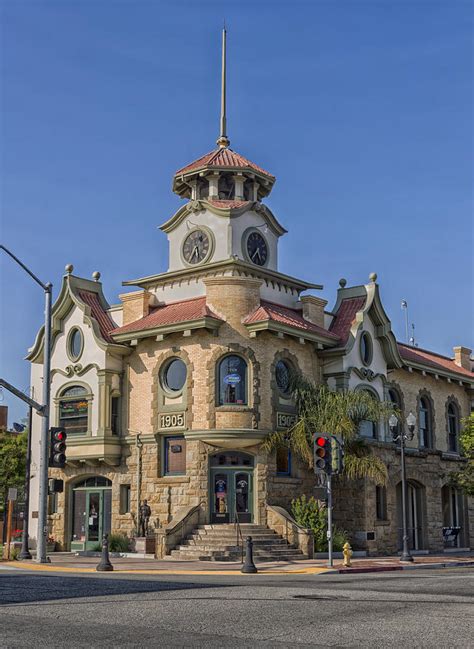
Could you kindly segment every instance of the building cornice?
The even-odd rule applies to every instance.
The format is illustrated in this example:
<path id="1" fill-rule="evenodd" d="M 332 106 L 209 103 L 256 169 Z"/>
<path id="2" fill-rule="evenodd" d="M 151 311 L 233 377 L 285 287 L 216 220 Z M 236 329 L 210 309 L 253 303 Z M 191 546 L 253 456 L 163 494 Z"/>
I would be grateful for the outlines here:
<path id="1" fill-rule="evenodd" d="M 126 281 L 122 282 L 122 286 L 136 286 L 149 289 L 179 282 L 195 280 L 208 276 L 213 276 L 223 273 L 229 272 L 237 276 L 259 278 L 272 285 L 294 290 L 298 293 L 308 289 L 323 290 L 323 285 L 309 283 L 263 267 L 258 266 L 240 259 L 228 259 L 193 268 L 187 268 Z"/>

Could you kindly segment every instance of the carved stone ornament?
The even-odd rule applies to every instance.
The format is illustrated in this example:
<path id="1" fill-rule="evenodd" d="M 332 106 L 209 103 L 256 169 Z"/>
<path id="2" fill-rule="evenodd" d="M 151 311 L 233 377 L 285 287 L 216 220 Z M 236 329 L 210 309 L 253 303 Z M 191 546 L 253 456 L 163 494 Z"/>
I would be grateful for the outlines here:
<path id="1" fill-rule="evenodd" d="M 363 367 L 359 369 L 359 373 L 366 379 L 370 382 L 371 381 L 373 381 L 376 377 L 377 376 L 375 372 L 368 368 Z"/>
<path id="2" fill-rule="evenodd" d="M 193 212 L 195 213 L 203 211 L 204 209 L 200 201 L 198 200 L 194 200 L 196 201 L 190 201 L 188 204 L 188 209 Z"/>

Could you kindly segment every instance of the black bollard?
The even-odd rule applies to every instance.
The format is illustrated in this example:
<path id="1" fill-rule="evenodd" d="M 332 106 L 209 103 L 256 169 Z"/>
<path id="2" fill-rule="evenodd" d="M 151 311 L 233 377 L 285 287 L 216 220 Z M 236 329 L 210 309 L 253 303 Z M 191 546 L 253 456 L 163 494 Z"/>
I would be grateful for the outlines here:
<path id="1" fill-rule="evenodd" d="M 258 571 L 254 563 L 253 558 L 253 546 L 252 537 L 248 536 L 246 539 L 246 549 L 245 560 L 241 570 L 242 573 L 250 574 L 257 573 Z"/>
<path id="2" fill-rule="evenodd" d="M 96 571 L 112 571 L 114 570 L 113 566 L 110 561 L 109 554 L 109 547 L 108 534 L 104 534 L 102 542 L 102 553 L 100 563 L 96 567 Z"/>

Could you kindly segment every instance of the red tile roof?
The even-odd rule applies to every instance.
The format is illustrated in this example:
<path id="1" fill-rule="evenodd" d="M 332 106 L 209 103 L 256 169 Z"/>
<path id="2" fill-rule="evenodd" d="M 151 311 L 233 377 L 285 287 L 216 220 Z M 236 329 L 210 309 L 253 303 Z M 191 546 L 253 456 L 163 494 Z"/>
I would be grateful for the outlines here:
<path id="1" fill-rule="evenodd" d="M 364 306 L 366 301 L 366 297 L 360 296 L 362 297 L 348 298 L 342 300 L 335 317 L 330 324 L 329 331 L 337 335 L 341 340 L 341 344 L 345 345 L 349 336 L 350 330 L 356 316 L 357 312 L 361 310 Z"/>
<path id="2" fill-rule="evenodd" d="M 416 363 L 437 369 L 447 371 L 468 377 L 472 380 L 474 380 L 474 373 L 459 366 L 451 358 L 423 349 L 411 347 L 402 343 L 398 343 L 398 348 L 402 358 L 409 363 L 411 362 Z"/>
<path id="3" fill-rule="evenodd" d="M 241 207 L 247 205 L 251 203 L 251 201 L 227 200 L 220 200 L 206 199 L 208 203 L 216 207 L 221 208 L 228 208 L 233 209 Z"/>
<path id="4" fill-rule="evenodd" d="M 301 311 L 282 306 L 274 303 L 262 300 L 259 307 L 255 311 L 245 318 L 244 324 L 251 324 L 270 320 L 306 331 L 312 333 L 316 333 L 331 339 L 338 340 L 338 336 L 319 326 L 314 324 L 303 318 Z"/>
<path id="5" fill-rule="evenodd" d="M 175 175 L 185 174 L 194 170 L 206 167 L 227 168 L 251 169 L 274 179 L 274 176 L 262 168 L 258 166 L 239 154 L 228 148 L 220 148 L 210 152 L 186 166 L 178 170 Z"/>
<path id="6" fill-rule="evenodd" d="M 199 297 L 190 299 L 166 304 L 155 308 L 146 316 L 121 327 L 115 329 L 112 333 L 114 335 L 135 331 L 139 331 L 156 328 L 162 326 L 200 319 L 206 317 L 210 317 L 218 320 L 222 320 L 206 305 L 206 297 Z"/>
<path id="7" fill-rule="evenodd" d="M 94 292 L 83 290 L 79 291 L 80 299 L 90 307 L 92 316 L 98 323 L 102 338 L 108 342 L 114 343 L 114 341 L 110 335 L 110 333 L 116 326 L 108 313 L 103 309 L 98 295 Z"/>

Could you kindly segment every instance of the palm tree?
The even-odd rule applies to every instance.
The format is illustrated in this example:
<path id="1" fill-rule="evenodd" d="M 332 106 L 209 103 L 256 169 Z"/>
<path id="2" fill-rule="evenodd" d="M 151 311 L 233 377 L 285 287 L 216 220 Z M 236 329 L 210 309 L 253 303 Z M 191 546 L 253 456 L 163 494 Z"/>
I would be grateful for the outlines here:
<path id="1" fill-rule="evenodd" d="M 341 436 L 344 442 L 344 466 L 343 475 L 352 480 L 366 478 L 378 485 L 386 485 L 388 477 L 387 467 L 381 459 L 374 455 L 370 446 L 363 438 L 357 436 L 361 421 L 377 422 L 387 419 L 396 409 L 393 404 L 376 400 L 367 391 L 333 391 L 325 385 L 317 385 L 300 375 L 293 375 L 291 382 L 291 391 L 298 413 L 298 419 L 294 426 L 285 431 L 277 431 L 270 434 L 263 443 L 265 450 L 270 451 L 279 446 L 286 446 L 311 469 L 313 468 L 313 433 L 329 433 Z"/>

